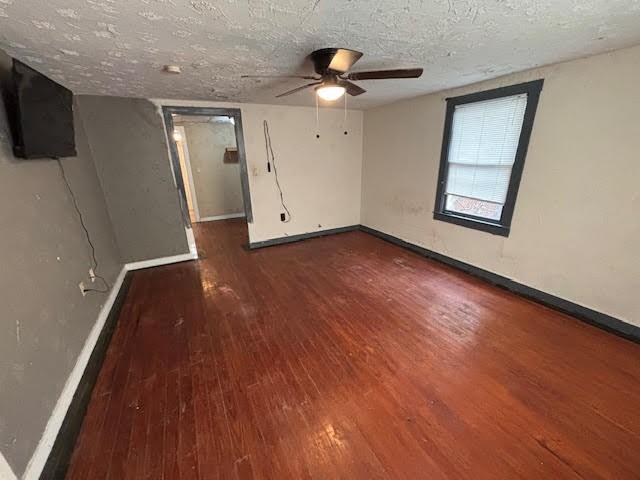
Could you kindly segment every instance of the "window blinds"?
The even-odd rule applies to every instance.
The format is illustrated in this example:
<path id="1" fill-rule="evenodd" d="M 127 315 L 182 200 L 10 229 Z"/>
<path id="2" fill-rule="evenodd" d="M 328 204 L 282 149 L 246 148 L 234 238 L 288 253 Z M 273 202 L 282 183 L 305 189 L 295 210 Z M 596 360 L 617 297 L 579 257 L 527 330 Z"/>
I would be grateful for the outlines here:
<path id="1" fill-rule="evenodd" d="M 527 94 L 517 95 L 456 106 L 454 111 L 448 156 L 448 173 L 445 193 L 504 205 L 506 197 L 521 130 L 527 102 Z"/>

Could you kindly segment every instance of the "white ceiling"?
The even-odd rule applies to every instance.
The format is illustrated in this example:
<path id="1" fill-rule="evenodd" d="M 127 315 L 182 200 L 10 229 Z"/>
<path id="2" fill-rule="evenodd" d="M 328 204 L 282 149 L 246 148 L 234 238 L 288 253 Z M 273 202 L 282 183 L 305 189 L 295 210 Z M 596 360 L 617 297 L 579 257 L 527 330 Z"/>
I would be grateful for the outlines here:
<path id="1" fill-rule="evenodd" d="M 516 71 L 640 43 L 640 0 L 264 0 L 0 0 L 0 46 L 12 55 L 42 71 L 79 94 L 101 94 L 125 96 L 223 100 L 266 103 L 313 104 L 313 97 L 309 90 L 278 101 L 273 95 L 301 84 L 297 81 L 258 81 L 240 78 L 240 74 L 312 73 L 311 67 L 303 61 L 316 48 L 335 46 L 361 50 L 365 55 L 353 70 L 421 66 L 426 70 L 419 80 L 392 80 L 359 82 L 368 92 L 350 102 L 350 106 L 363 108 L 494 77 Z M 184 73 L 177 76 L 161 72 L 163 64 L 181 64 Z"/>

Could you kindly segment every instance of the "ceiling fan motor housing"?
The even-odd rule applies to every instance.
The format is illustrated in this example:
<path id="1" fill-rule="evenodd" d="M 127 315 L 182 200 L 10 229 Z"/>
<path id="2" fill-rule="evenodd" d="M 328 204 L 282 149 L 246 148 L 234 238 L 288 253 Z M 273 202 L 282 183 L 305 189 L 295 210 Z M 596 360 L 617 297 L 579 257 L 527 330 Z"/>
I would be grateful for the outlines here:
<path id="1" fill-rule="evenodd" d="M 339 48 L 323 48 L 315 51 L 311 53 L 310 57 L 314 65 L 315 72 L 322 76 L 330 74 L 337 75 L 345 73 L 362 55 L 362 53 L 351 50 Z M 339 51 L 341 55 L 337 55 Z"/>

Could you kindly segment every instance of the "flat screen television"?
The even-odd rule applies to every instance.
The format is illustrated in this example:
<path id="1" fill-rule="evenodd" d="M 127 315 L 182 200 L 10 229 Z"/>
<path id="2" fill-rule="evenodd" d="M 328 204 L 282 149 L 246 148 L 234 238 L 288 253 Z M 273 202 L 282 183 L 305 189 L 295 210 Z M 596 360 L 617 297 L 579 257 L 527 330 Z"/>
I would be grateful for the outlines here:
<path id="1" fill-rule="evenodd" d="M 71 91 L 14 58 L 9 83 L 3 89 L 13 141 L 15 157 L 27 159 L 70 157 L 76 155 L 73 115 L 73 95 Z"/>

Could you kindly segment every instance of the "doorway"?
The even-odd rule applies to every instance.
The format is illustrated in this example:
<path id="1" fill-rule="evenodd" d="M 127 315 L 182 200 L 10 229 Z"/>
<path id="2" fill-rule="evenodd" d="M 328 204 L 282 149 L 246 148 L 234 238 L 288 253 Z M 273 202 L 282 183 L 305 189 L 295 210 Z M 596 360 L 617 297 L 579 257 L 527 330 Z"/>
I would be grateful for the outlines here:
<path id="1" fill-rule="evenodd" d="M 186 226 L 235 219 L 245 222 L 252 222 L 252 211 L 248 185 L 248 179 L 240 109 L 203 108 L 199 107 L 168 107 L 163 107 L 163 111 L 172 159 L 172 165 L 180 197 L 181 208 Z M 194 233 L 201 231 L 205 228 L 194 228 Z"/>

